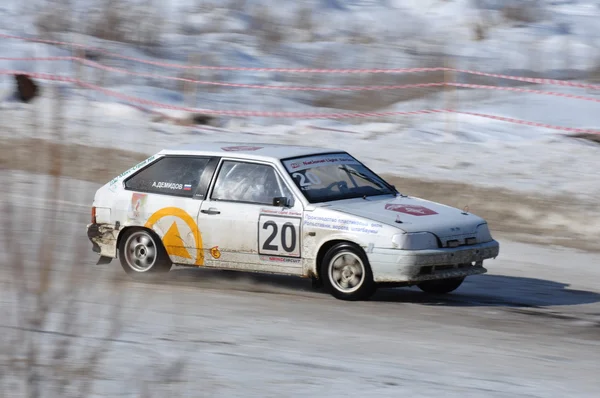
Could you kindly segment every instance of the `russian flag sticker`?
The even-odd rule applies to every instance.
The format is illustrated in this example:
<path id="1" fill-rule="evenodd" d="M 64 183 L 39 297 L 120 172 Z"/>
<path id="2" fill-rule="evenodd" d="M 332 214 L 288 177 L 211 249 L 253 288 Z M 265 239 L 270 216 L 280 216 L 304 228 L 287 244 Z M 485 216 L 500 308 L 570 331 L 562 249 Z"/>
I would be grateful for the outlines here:
<path id="1" fill-rule="evenodd" d="M 191 190 L 191 184 L 185 184 L 183 189 L 187 191 Z"/>

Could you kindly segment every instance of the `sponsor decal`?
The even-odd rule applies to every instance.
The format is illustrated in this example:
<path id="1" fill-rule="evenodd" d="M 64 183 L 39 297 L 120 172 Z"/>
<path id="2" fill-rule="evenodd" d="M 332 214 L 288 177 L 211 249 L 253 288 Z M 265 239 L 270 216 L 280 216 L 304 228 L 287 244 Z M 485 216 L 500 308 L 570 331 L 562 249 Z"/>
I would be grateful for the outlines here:
<path id="1" fill-rule="evenodd" d="M 144 227 L 151 229 L 158 233 L 161 238 L 167 252 L 170 256 L 177 256 L 185 259 L 192 264 L 200 266 L 204 265 L 204 260 L 202 238 L 199 230 L 195 221 L 187 212 L 180 208 L 174 207 L 167 207 L 159 210 L 152 214 L 145 223 Z M 180 228 L 190 229 L 188 234 L 181 234 Z M 184 224 L 178 225 L 177 220 Z M 161 232 L 167 229 L 166 234 Z M 168 229 L 164 226 L 169 225 Z"/>
<path id="2" fill-rule="evenodd" d="M 153 182 L 152 187 L 162 189 L 180 190 L 184 188 L 183 184 L 167 182 Z"/>
<path id="3" fill-rule="evenodd" d="M 313 216 L 309 214 L 305 215 L 303 225 L 308 227 L 312 227 L 326 229 L 351 232 L 355 232 L 371 234 L 377 234 L 383 226 L 381 223 L 351 219 L 332 217 Z"/>
<path id="4" fill-rule="evenodd" d="M 131 222 L 139 221 L 144 214 L 147 200 L 147 194 L 133 193 L 129 206 L 127 217 L 128 221 Z"/>
<path id="5" fill-rule="evenodd" d="M 262 255 L 264 256 L 260 256 L 260 260 L 263 261 L 275 262 L 286 263 L 296 263 L 296 264 L 301 262 L 301 259 L 297 258 L 284 257 L 276 256 L 266 256 Z"/>
<path id="6" fill-rule="evenodd" d="M 110 189 L 112 190 L 116 188 L 115 184 L 118 180 L 131 172 L 135 171 L 139 169 L 147 164 L 151 162 L 155 159 L 155 156 L 150 156 L 150 157 L 141 162 L 124 172 L 119 175 L 109 182 L 110 186 L 111 185 Z"/>
<path id="7" fill-rule="evenodd" d="M 187 191 L 191 191 L 191 184 L 184 184 L 183 189 Z"/>
<path id="8" fill-rule="evenodd" d="M 388 210 L 407 214 L 415 216 L 425 216 L 439 214 L 436 212 L 428 208 L 418 205 L 391 204 L 386 204 L 384 209 Z"/>
<path id="9" fill-rule="evenodd" d="M 283 215 L 301 217 L 302 213 L 299 211 L 294 210 L 290 209 L 274 210 L 270 209 L 262 208 L 260 212 L 261 214 L 270 215 Z"/>
<path id="10" fill-rule="evenodd" d="M 221 253 L 218 248 L 218 246 L 213 246 L 215 247 L 210 248 L 210 253 L 213 258 L 218 259 L 221 257 Z"/>
<path id="11" fill-rule="evenodd" d="M 225 151 L 255 151 L 263 148 L 264 147 L 256 146 L 231 146 L 227 147 L 222 147 L 221 149 Z"/>
<path id="12" fill-rule="evenodd" d="M 312 156 L 300 159 L 296 159 L 289 161 L 284 161 L 284 165 L 288 171 L 292 170 L 296 171 L 308 169 L 323 165 L 338 164 L 348 164 L 359 165 L 360 163 L 349 155 L 341 154 L 337 155 L 320 155 Z"/>

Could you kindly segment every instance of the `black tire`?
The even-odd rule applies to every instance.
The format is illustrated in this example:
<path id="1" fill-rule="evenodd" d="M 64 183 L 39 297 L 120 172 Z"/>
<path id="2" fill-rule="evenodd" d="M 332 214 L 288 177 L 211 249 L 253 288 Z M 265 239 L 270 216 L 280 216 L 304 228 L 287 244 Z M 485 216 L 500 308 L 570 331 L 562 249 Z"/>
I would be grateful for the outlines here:
<path id="1" fill-rule="evenodd" d="M 362 250 L 354 244 L 341 242 L 335 245 L 327 251 L 320 265 L 320 275 L 324 286 L 336 299 L 351 301 L 366 300 L 374 294 L 376 287 L 368 260 Z"/>
<path id="2" fill-rule="evenodd" d="M 436 280 L 432 280 L 423 282 L 417 285 L 421 290 L 427 293 L 438 294 L 446 294 L 451 292 L 457 289 L 464 281 L 465 277 L 458 277 L 460 278 L 455 278 Z"/>
<path id="3" fill-rule="evenodd" d="M 173 265 L 161 241 L 157 235 L 148 230 L 140 228 L 132 228 L 127 230 L 120 241 L 119 250 L 119 259 L 122 267 L 126 273 L 135 278 L 144 279 L 168 272 Z"/>

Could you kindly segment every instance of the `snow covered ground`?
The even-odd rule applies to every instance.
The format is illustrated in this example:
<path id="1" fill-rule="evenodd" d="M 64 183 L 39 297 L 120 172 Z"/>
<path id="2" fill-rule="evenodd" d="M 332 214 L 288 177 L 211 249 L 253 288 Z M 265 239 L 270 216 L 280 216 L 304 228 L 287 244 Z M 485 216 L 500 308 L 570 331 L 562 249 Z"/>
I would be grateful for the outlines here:
<path id="1" fill-rule="evenodd" d="M 191 54 L 199 54 L 204 63 L 223 66 L 262 67 L 308 67 L 345 68 L 442 66 L 448 60 L 454 67 L 529 76 L 587 79 L 600 64 L 599 3 L 588 1 L 540 1 L 538 7 L 523 7 L 520 12 L 529 22 L 503 19 L 502 7 L 525 3 L 510 1 L 348 1 L 324 0 L 300 3 L 292 7 L 269 7 L 267 12 L 257 6 L 271 4 L 263 1 L 199 2 L 182 0 L 158 5 L 163 17 L 161 43 L 149 51 L 76 33 L 50 32 L 42 37 L 84 43 L 132 57 L 186 64 Z M 596 170 L 599 147 L 567 137 L 559 131 L 458 114 L 356 118 L 342 121 L 220 117 L 219 124 L 228 131 L 216 132 L 151 122 L 151 116 L 114 98 L 60 84 L 60 91 L 66 96 L 68 126 L 64 133 L 70 141 L 129 149 L 149 153 L 170 145 L 206 140 L 290 142 L 341 148 L 361 158 L 377 171 L 434 180 L 466 181 L 478 185 L 502 187 L 534 193 L 575 195 L 593 201 L 600 193 Z M 451 107 L 455 109 L 585 129 L 598 129 L 600 103 L 535 94 L 474 90 L 461 90 L 450 95 L 432 91 L 422 94 L 414 88 L 409 96 L 375 111 L 406 111 Z M 333 113 L 348 97 L 360 102 L 357 92 L 340 96 L 325 108 L 316 107 L 326 93 L 277 91 L 231 88 L 206 92 L 201 88 L 195 101 L 196 107 L 220 110 L 247 110 Z M 2 136 L 49 136 L 43 129 L 31 130 L 32 108 L 43 115 L 41 122 L 51 126 L 51 115 L 56 114 L 50 82 L 43 82 L 43 96 L 33 105 L 19 105 L 10 100 L 13 82 L 7 75 L 0 78 L 4 101 L 0 105 Z M 100 83 L 114 91 L 172 105 L 184 105 L 184 96 L 175 82 L 109 72 Z M 31 4 L 10 0 L 0 5 L 1 33 L 35 36 L 42 11 Z M 280 73 L 231 72 L 199 75 L 200 79 L 250 84 L 305 85 L 315 76 L 292 75 L 293 83 Z M 16 57 L 69 55 L 69 48 L 0 38 L 0 57 Z M 73 76 L 73 65 L 65 62 L 32 62 L 0 60 L 0 69 L 24 70 Z M 181 72 L 114 58 L 100 58 L 101 63 L 133 71 L 174 76 Z M 266 48 L 256 22 L 267 20 L 285 29 L 280 40 Z M 72 14 L 77 29 L 95 14 L 86 8 L 89 2 L 75 2 Z M 530 88 L 589 96 L 600 99 L 599 91 L 552 86 L 536 86 Z M 343 85 L 345 76 L 319 76 L 318 85 Z M 475 41 L 473 34 L 475 23 L 485 24 L 485 37 Z M 99 74 L 85 67 L 84 78 L 98 84 Z M 54 8 L 43 8 L 44 13 L 61 12 L 56 2 Z M 330 127 L 344 132 L 318 130 L 308 126 Z M 499 79 L 488 83 L 507 86 L 510 82 Z M 386 84 L 393 84 L 394 75 L 384 78 Z M 456 81 L 467 81 L 463 74 Z"/>

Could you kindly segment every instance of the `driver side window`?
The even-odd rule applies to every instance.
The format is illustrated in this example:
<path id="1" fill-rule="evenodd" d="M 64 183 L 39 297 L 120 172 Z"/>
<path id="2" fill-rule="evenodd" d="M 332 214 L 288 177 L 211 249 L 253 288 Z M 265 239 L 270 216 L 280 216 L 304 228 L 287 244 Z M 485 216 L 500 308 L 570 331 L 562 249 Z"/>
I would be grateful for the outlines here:
<path id="1" fill-rule="evenodd" d="M 273 167 L 268 165 L 246 162 L 228 160 L 223 162 L 215 183 L 211 199 L 215 200 L 239 202 L 268 205 L 272 205 L 273 198 L 284 196 L 292 198 L 292 195 L 285 184 L 278 175 Z"/>

